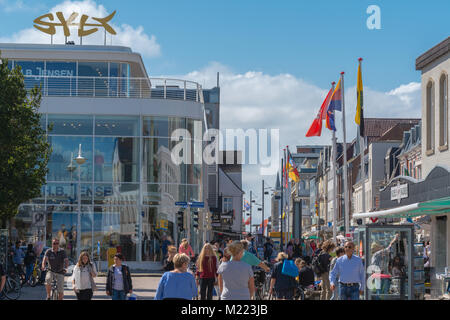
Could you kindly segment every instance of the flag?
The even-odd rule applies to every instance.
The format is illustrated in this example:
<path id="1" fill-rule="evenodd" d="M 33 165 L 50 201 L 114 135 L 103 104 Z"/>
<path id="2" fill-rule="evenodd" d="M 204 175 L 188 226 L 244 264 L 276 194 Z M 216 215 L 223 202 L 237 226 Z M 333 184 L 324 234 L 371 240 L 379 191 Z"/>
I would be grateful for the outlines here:
<path id="1" fill-rule="evenodd" d="M 306 137 L 319 136 L 321 136 L 322 124 L 322 120 L 324 120 L 326 115 L 326 111 L 330 102 L 332 94 L 332 90 L 331 88 L 321 106 L 317 115 L 306 134 Z"/>
<path id="2" fill-rule="evenodd" d="M 245 225 L 250 225 L 250 217 L 245 221 Z"/>
<path id="3" fill-rule="evenodd" d="M 360 62 L 358 67 L 357 82 L 357 107 L 355 119 L 356 124 L 358 124 L 360 128 L 360 136 L 364 138 L 364 125 L 363 104 L 363 87 L 361 69 L 361 59 L 360 58 Z"/>
<path id="4" fill-rule="evenodd" d="M 334 90 L 328 107 L 326 111 L 326 127 L 330 130 L 336 131 L 335 122 L 335 116 L 334 111 L 336 110 L 341 111 L 342 109 L 342 104 L 341 85 L 341 81 L 339 80 L 338 84 Z"/>
<path id="5" fill-rule="evenodd" d="M 248 200 L 244 199 L 244 206 L 245 210 L 250 210 L 250 204 Z"/>
<path id="6" fill-rule="evenodd" d="M 334 90 L 331 99 L 330 104 L 328 108 L 329 110 L 333 110 L 342 111 L 342 95 L 341 84 L 341 80 L 339 80 L 337 85 Z"/>
<path id="7" fill-rule="evenodd" d="M 296 166 L 289 149 L 287 149 L 288 156 L 287 167 L 290 179 L 297 183 L 300 180 L 299 173 Z"/>
<path id="8" fill-rule="evenodd" d="M 326 127 L 330 130 L 336 131 L 335 125 L 334 110 L 330 110 L 330 108 L 328 108 L 326 115 Z"/>

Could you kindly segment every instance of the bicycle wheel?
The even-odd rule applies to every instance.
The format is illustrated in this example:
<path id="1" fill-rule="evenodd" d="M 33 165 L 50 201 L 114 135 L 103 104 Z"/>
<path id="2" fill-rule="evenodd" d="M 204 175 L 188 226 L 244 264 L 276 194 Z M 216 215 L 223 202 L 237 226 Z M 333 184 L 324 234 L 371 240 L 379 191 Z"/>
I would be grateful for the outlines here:
<path id="1" fill-rule="evenodd" d="M 21 286 L 19 282 L 13 278 L 7 277 L 4 290 L 4 293 L 7 299 L 12 300 L 16 300 L 20 297 L 21 291 Z"/>
<path id="2" fill-rule="evenodd" d="M 52 288 L 52 291 L 51 300 L 58 300 L 58 293 L 56 288 Z"/>

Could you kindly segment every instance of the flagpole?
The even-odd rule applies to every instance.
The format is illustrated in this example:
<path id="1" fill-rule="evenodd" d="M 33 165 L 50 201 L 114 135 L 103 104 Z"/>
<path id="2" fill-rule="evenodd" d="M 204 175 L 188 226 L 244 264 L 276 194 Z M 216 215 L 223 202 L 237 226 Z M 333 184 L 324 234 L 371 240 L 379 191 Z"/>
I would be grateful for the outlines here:
<path id="1" fill-rule="evenodd" d="M 364 154 L 365 148 L 365 141 L 364 136 L 360 136 L 360 130 L 359 131 L 358 129 L 358 134 L 360 141 L 360 152 L 361 172 L 362 193 L 362 212 L 366 212 L 365 185 L 365 158 Z M 358 58 L 359 64 L 359 66 L 361 66 L 362 58 Z M 360 129 L 361 125 L 361 122 L 365 120 L 363 118 L 361 119 L 360 117 L 360 121 L 359 129 Z M 360 107 L 363 108 L 363 106 Z M 361 112 L 362 114 L 362 109 Z"/>
<path id="2" fill-rule="evenodd" d="M 346 129 L 345 106 L 345 101 L 344 78 L 344 72 L 341 72 L 341 81 L 342 103 L 342 113 L 343 135 L 343 173 L 344 177 L 343 181 L 344 185 L 344 200 L 345 208 L 344 206 L 345 212 L 344 218 L 345 224 L 345 236 L 349 233 L 350 226 L 349 219 L 349 204 L 348 189 L 348 185 L 347 178 L 348 180 L 347 165 L 347 156 L 346 133 Z"/>
<path id="3" fill-rule="evenodd" d="M 283 161 L 284 159 L 282 157 L 281 162 L 282 175 L 281 180 L 281 188 L 280 211 L 280 252 L 284 251 L 283 250 L 283 224 L 282 222 L 283 214 L 284 198 L 283 200 L 284 186 L 284 166 L 283 168 L 284 163 Z"/>
<path id="4" fill-rule="evenodd" d="M 336 198 L 337 194 L 336 189 L 337 185 L 336 174 L 337 169 L 336 164 L 336 154 L 337 156 L 336 147 L 336 134 L 335 130 L 332 130 L 332 157 L 333 169 L 332 167 L 333 173 L 333 238 L 336 244 L 337 242 L 337 238 L 336 240 L 337 232 L 336 226 L 337 222 L 337 213 Z M 333 108 L 333 119 L 335 119 L 335 111 Z M 332 82 L 332 86 L 334 90 L 334 88 L 335 82 Z"/>
<path id="5" fill-rule="evenodd" d="M 290 212 L 291 188 L 291 184 L 289 181 L 289 173 L 291 172 L 287 172 L 288 191 L 288 195 L 287 202 L 288 200 L 287 206 L 288 210 L 287 208 L 287 230 L 288 238 L 286 239 L 290 240 L 289 234 L 290 230 Z M 286 146 L 287 152 L 288 162 L 290 158 L 290 156 L 289 158 L 290 152 L 288 146 Z"/>

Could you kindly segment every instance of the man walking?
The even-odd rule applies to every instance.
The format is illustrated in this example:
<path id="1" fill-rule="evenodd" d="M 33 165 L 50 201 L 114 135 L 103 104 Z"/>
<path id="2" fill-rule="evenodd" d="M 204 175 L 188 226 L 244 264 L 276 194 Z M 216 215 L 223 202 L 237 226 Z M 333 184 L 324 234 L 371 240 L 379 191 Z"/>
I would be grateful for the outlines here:
<path id="1" fill-rule="evenodd" d="M 329 279 L 331 284 L 330 287 L 331 291 L 334 291 L 337 279 L 339 282 L 339 296 L 340 300 L 359 300 L 359 295 L 363 294 L 365 285 L 365 272 L 362 259 L 354 255 L 353 256 L 354 248 L 354 243 L 350 241 L 346 242 L 344 247 L 345 251 L 345 255 L 337 259 L 334 267 L 330 274 Z"/>

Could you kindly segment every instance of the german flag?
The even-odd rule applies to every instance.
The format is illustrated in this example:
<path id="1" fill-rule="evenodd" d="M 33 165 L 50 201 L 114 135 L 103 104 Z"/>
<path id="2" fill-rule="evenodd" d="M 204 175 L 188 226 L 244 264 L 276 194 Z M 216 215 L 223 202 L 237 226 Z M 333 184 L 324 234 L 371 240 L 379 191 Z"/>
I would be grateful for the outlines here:
<path id="1" fill-rule="evenodd" d="M 358 124 L 360 129 L 360 136 L 364 138 L 364 125 L 363 104 L 363 86 L 361 70 L 361 64 L 362 58 L 359 58 L 359 62 L 357 78 L 357 106 L 355 120 L 356 124 Z"/>

